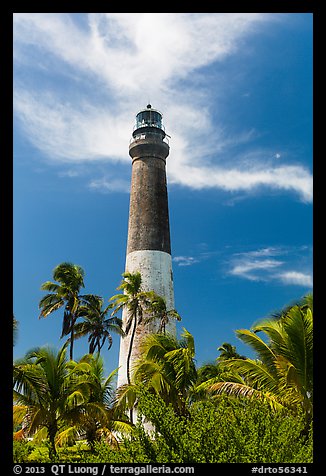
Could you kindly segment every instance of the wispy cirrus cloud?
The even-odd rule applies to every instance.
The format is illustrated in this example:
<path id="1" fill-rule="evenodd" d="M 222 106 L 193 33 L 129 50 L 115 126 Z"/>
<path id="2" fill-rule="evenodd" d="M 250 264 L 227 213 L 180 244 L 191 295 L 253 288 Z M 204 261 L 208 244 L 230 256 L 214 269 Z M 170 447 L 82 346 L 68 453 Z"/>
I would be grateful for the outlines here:
<path id="1" fill-rule="evenodd" d="M 313 285 L 313 279 L 312 274 L 308 273 L 304 273 L 299 271 L 285 271 L 275 276 L 276 279 L 280 279 L 284 284 L 295 285 L 311 288 Z"/>
<path id="2" fill-rule="evenodd" d="M 288 286 L 290 285 L 308 288 L 313 288 L 313 279 L 311 267 L 311 248 L 306 246 L 299 247 L 279 246 L 269 246 L 242 252 L 234 252 L 229 256 L 229 249 L 214 251 L 206 249 L 192 255 L 180 255 L 173 258 L 174 263 L 178 266 L 185 267 L 197 265 L 206 261 L 214 261 L 223 272 L 224 276 L 229 276 L 254 282 L 260 282 L 273 283 Z"/>
<path id="3" fill-rule="evenodd" d="M 269 272 L 282 265 L 284 262 L 272 259 L 255 259 L 244 256 L 237 260 L 230 271 L 230 274 L 242 277 L 249 280 L 256 281 L 266 280 L 266 272 Z"/>
<path id="4" fill-rule="evenodd" d="M 73 164 L 106 160 L 111 172 L 118 161 L 129 165 L 128 142 L 133 126 L 132 119 L 136 111 L 149 100 L 162 109 L 168 119 L 169 131 L 173 131 L 173 158 L 167 162 L 170 183 L 197 189 L 215 188 L 230 192 L 245 192 L 271 189 L 296 193 L 303 202 L 312 202 L 312 177 L 310 171 L 300 164 L 275 163 L 267 159 L 272 151 L 258 151 L 254 141 L 256 131 L 244 130 L 236 135 L 228 134 L 224 129 L 222 119 L 213 119 L 209 98 L 213 88 L 202 73 L 202 69 L 238 53 L 247 39 L 261 31 L 262 27 L 279 20 L 279 15 L 239 13 L 217 14 L 129 13 L 93 13 L 83 17 L 83 23 L 75 14 L 15 13 L 14 19 L 15 92 L 14 103 L 16 122 L 29 140 L 51 160 Z M 90 189 L 106 190 L 108 182 L 104 179 L 89 182 Z M 245 146 L 245 152 L 235 154 L 232 149 L 241 143 Z M 248 158 L 248 149 L 255 154 L 255 159 Z"/>
<path id="5" fill-rule="evenodd" d="M 130 182 L 119 178 L 109 177 L 105 176 L 98 179 L 92 179 L 89 183 L 89 188 L 92 190 L 99 191 L 103 193 L 119 192 L 128 193 L 130 192 Z"/>
<path id="6" fill-rule="evenodd" d="M 199 262 L 200 261 L 199 259 L 192 256 L 175 256 L 174 258 L 173 256 L 173 261 L 179 266 L 191 266 Z"/>
<path id="7" fill-rule="evenodd" d="M 295 248 L 283 247 L 268 247 L 241 253 L 234 253 L 229 261 L 229 267 L 228 274 L 240 278 L 252 281 L 269 282 L 279 283 L 285 285 L 296 285 L 311 288 L 313 284 L 312 272 L 308 263 L 306 256 L 307 248 L 305 247 L 299 250 Z"/>

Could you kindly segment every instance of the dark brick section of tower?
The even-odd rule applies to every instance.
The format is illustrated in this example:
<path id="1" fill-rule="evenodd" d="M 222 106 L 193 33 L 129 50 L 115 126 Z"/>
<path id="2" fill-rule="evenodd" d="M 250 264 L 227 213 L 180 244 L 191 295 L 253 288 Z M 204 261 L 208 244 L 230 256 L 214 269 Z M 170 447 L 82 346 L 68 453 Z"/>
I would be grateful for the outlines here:
<path id="1" fill-rule="evenodd" d="M 129 221 L 127 253 L 140 250 L 156 250 L 171 253 L 167 188 L 166 179 L 165 160 L 169 153 L 169 147 L 167 143 L 163 141 L 163 135 L 156 133 L 152 133 L 144 128 L 141 138 L 137 138 L 130 144 L 129 153 L 133 160 L 132 167 L 132 175 L 130 201 Z"/>

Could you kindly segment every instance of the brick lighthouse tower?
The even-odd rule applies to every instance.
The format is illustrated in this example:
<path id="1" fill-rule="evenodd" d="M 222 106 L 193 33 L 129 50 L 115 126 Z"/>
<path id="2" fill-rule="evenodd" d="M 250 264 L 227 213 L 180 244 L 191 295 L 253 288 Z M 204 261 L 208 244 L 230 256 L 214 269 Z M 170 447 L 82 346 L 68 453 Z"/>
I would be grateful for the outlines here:
<path id="1" fill-rule="evenodd" d="M 140 272 L 142 279 L 142 291 L 154 291 L 159 295 L 165 298 L 167 310 L 174 309 L 174 299 L 171 252 L 166 173 L 166 159 L 169 153 L 168 140 L 162 122 L 162 114 L 149 104 L 146 109 L 140 111 L 136 116 L 136 122 L 129 147 L 129 154 L 132 159 L 132 171 L 129 216 L 127 251 L 125 271 L 131 273 Z M 144 320 L 137 327 L 131 355 L 131 371 L 134 362 L 140 355 L 139 345 L 142 338 L 145 334 L 157 331 L 157 324 L 153 322 L 144 324 Z M 130 335 L 121 338 L 120 345 L 118 380 L 118 386 L 127 383 L 127 358 L 129 347 Z M 167 326 L 166 331 L 175 334 L 175 324 L 172 319 Z M 126 323 L 128 317 L 126 308 L 122 315 L 123 324 Z"/>

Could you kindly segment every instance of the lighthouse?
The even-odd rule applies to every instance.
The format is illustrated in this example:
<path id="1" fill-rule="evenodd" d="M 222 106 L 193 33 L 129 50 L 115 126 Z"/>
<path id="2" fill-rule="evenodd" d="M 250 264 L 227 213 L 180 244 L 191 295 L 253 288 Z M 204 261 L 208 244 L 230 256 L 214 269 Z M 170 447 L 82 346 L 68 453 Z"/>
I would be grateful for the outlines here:
<path id="1" fill-rule="evenodd" d="M 169 148 L 168 137 L 162 122 L 162 114 L 148 103 L 146 108 L 138 112 L 129 147 L 129 154 L 132 160 L 132 170 L 129 215 L 127 249 L 125 271 L 131 273 L 140 272 L 142 280 L 142 291 L 152 291 L 165 298 L 167 310 L 174 309 L 174 297 L 171 250 L 166 171 L 166 159 L 169 154 Z M 158 323 L 152 322 L 146 324 L 144 318 L 141 323 L 137 325 L 136 332 L 131 352 L 130 367 L 132 372 L 133 364 L 140 356 L 140 343 L 145 334 L 157 332 Z M 119 359 L 118 386 L 122 385 L 127 383 L 127 358 L 130 340 L 130 335 L 121 337 Z M 167 332 L 175 334 L 175 323 L 171 319 L 166 328 Z M 122 319 L 124 326 L 128 318 L 128 310 L 123 309 Z"/>

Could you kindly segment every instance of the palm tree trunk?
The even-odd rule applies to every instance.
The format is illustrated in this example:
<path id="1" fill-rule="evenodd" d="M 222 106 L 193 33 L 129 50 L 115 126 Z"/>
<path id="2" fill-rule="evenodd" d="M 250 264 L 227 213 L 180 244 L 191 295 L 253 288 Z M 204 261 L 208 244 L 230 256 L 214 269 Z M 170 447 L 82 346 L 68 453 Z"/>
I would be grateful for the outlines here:
<path id="1" fill-rule="evenodd" d="M 70 360 L 73 360 L 73 353 L 74 337 L 74 330 L 73 325 L 71 329 L 70 346 Z"/>
<path id="2" fill-rule="evenodd" d="M 49 444 L 50 442 L 49 451 L 49 457 L 52 462 L 57 455 L 57 453 L 55 443 L 55 438 L 57 431 L 57 427 L 55 423 L 54 423 L 50 425 L 49 424 L 48 430 Z"/>
<path id="3" fill-rule="evenodd" d="M 133 329 L 132 332 L 130 340 L 127 358 L 127 381 L 130 386 L 131 381 L 130 368 L 130 363 L 132 350 L 133 344 L 134 339 L 135 335 L 137 320 L 137 315 L 135 315 L 133 319 L 134 321 Z M 130 423 L 133 424 L 133 409 L 130 409 Z"/>
<path id="4" fill-rule="evenodd" d="M 71 319 L 71 326 L 70 343 L 70 360 L 73 360 L 73 356 L 74 338 L 74 327 L 76 322 L 76 318 L 74 314 L 72 314 Z"/>
<path id="5" fill-rule="evenodd" d="M 127 381 L 130 386 L 131 381 L 130 368 L 130 363 L 132 350 L 135 333 L 137 320 L 135 315 L 134 318 L 134 323 L 132 332 L 129 345 L 127 360 Z"/>

